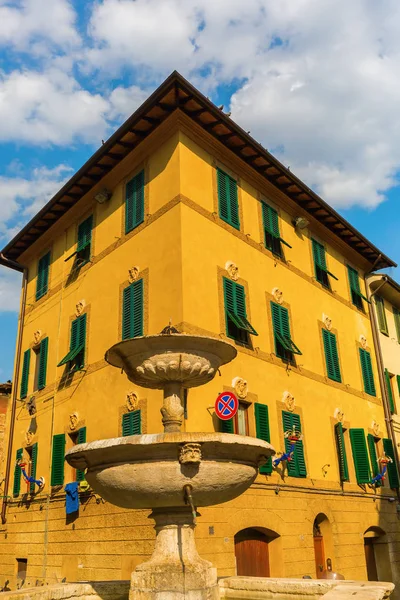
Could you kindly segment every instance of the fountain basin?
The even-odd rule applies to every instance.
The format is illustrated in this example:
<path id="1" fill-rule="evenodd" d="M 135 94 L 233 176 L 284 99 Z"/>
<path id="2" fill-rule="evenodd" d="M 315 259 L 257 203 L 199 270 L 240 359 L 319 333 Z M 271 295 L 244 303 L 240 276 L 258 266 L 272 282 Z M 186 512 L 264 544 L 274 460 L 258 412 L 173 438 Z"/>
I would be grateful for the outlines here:
<path id="1" fill-rule="evenodd" d="M 163 389 L 168 382 L 178 382 L 185 388 L 194 387 L 207 383 L 213 379 L 219 367 L 233 360 L 237 354 L 236 348 L 225 341 L 203 336 L 195 336 L 183 334 L 161 334 L 152 336 L 138 337 L 120 342 L 111 347 L 106 353 L 105 358 L 107 362 L 114 366 L 124 369 L 130 381 L 147 388 Z"/>
<path id="2" fill-rule="evenodd" d="M 256 478 L 259 465 L 264 463 L 274 452 L 273 446 L 262 440 L 245 436 L 220 433 L 178 433 L 137 435 L 97 441 L 78 445 L 66 453 L 66 461 L 76 469 L 87 469 L 86 479 L 95 491 L 112 504 L 125 508 L 164 508 L 185 506 L 184 485 L 191 485 L 195 506 L 214 505 L 234 499 L 245 491 Z"/>

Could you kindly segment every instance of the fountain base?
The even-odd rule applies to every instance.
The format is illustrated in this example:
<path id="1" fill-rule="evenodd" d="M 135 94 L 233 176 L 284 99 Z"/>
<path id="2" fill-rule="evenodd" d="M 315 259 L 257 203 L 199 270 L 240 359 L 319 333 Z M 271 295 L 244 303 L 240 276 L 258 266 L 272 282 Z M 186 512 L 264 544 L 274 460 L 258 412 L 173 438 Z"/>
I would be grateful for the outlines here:
<path id="1" fill-rule="evenodd" d="M 217 582 L 217 571 L 210 562 L 202 559 L 199 555 L 195 546 L 193 517 L 190 508 L 172 508 L 167 511 L 157 510 L 152 512 L 151 517 L 155 519 L 156 539 L 155 547 L 152 557 L 147 562 L 140 564 L 132 574 L 129 600 L 217 600 L 219 596 L 219 588 Z"/>

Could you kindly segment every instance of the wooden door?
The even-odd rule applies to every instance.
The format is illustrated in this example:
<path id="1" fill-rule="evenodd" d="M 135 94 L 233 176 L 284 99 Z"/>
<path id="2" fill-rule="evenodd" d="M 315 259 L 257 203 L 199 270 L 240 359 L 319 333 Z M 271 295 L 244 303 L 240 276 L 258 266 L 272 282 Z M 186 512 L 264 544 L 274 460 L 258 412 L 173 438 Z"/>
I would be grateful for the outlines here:
<path id="1" fill-rule="evenodd" d="M 314 550 L 315 558 L 316 572 L 316 576 L 318 579 L 321 578 L 323 573 L 326 569 L 324 550 L 323 536 L 314 536 Z"/>
<path id="2" fill-rule="evenodd" d="M 368 579 L 370 581 L 378 581 L 377 569 L 374 548 L 374 538 L 364 538 L 364 546 L 366 563 Z"/>
<path id="3" fill-rule="evenodd" d="M 235 536 L 235 553 L 237 565 L 237 576 L 270 577 L 268 543 L 268 538 L 264 535 L 256 530 L 245 530 Z"/>

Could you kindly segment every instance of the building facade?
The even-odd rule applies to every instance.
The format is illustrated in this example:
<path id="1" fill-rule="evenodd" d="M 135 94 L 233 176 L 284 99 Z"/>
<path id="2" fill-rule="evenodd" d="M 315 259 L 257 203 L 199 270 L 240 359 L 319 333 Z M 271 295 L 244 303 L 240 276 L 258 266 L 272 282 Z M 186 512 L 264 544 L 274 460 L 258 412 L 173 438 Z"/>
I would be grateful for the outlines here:
<path id="1" fill-rule="evenodd" d="M 386 426 L 364 280 L 365 273 L 394 264 L 177 73 L 172 75 L 82 168 L 2 252 L 3 265 L 25 267 L 20 323 L 21 341 L 17 354 L 11 426 L 12 463 L 9 467 L 8 498 L 3 504 L 0 552 L 0 577 L 15 587 L 19 583 L 114 579 L 128 579 L 133 568 L 151 554 L 155 536 L 147 511 L 126 511 L 106 503 L 88 489 L 83 474 L 64 464 L 64 452 L 76 443 L 139 433 L 161 432 L 162 391 L 137 388 L 103 359 L 107 349 L 122 339 L 160 332 L 169 322 L 180 331 L 226 339 L 237 346 L 239 356 L 210 383 L 185 394 L 185 431 L 230 431 L 268 439 L 279 453 L 291 450 L 284 433 L 293 429 L 303 432 L 290 461 L 264 465 L 251 489 L 233 502 L 200 510 L 196 534 L 198 551 L 217 566 L 220 575 L 320 576 L 327 567 L 352 579 L 398 580 L 400 563 L 397 507 L 398 473 L 394 462 L 383 486 L 371 485 L 383 453 L 395 453 Z M 212 409 L 219 391 L 233 390 L 241 402 L 235 422 L 221 423 Z M 73 516 L 65 514 L 65 484 L 77 481 L 80 488 L 80 510 Z M 43 489 L 25 485 L 15 461 L 22 456 L 33 476 L 46 478 Z M 260 552 L 263 560 L 252 560 Z"/>

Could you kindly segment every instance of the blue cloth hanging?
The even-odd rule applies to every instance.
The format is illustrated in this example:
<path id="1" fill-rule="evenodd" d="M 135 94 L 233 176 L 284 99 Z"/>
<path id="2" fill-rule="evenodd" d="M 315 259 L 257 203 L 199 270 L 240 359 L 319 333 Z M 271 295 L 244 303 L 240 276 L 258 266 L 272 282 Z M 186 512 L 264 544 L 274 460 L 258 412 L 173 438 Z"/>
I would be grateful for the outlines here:
<path id="1" fill-rule="evenodd" d="M 79 511 L 79 499 L 78 486 L 78 482 L 72 482 L 65 485 L 66 497 L 66 515 Z"/>

